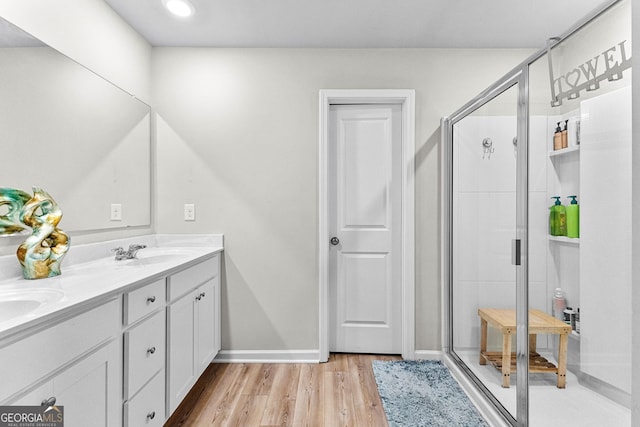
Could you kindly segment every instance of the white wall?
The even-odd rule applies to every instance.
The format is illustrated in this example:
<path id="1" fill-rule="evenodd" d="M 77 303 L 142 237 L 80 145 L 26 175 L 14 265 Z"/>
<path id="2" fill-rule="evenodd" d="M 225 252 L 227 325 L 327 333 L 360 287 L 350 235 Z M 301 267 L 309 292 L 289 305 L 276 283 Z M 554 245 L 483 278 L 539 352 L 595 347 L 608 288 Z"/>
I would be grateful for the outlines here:
<path id="1" fill-rule="evenodd" d="M 318 90 L 325 88 L 404 88 L 416 90 L 416 343 L 418 350 L 439 350 L 441 345 L 440 240 L 440 218 L 439 119 L 449 114 L 531 53 L 527 50 L 482 50 L 390 49 L 377 50 L 154 48 L 152 70 L 153 105 L 158 114 L 157 145 L 158 201 L 157 220 L 158 232 L 224 232 L 226 282 L 223 287 L 223 348 L 237 350 L 318 349 L 318 304 L 317 235 Z M 196 222 L 183 222 L 183 203 L 196 203 Z"/>

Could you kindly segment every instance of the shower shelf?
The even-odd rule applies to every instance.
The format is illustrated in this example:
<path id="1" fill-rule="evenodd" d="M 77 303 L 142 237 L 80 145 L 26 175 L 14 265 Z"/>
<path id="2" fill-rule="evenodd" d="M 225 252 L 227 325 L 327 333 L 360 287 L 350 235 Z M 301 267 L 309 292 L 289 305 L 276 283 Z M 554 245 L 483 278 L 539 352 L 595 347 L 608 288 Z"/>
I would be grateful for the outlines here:
<path id="1" fill-rule="evenodd" d="M 577 146 L 573 146 L 559 150 L 549 151 L 549 157 L 561 156 L 562 155 L 568 154 L 574 152 L 578 152 L 580 149 L 580 145 L 575 145 Z"/>
<path id="2" fill-rule="evenodd" d="M 563 236 L 548 236 L 549 241 L 565 243 L 577 245 L 581 244 L 580 243 L 580 239 L 578 238 L 570 238 Z"/>

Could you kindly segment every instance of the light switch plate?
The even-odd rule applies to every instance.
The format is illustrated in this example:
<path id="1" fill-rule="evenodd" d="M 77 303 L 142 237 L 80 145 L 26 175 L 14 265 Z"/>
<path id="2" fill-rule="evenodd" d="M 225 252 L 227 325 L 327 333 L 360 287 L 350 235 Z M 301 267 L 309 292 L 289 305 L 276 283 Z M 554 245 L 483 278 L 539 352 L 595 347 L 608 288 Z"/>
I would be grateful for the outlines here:
<path id="1" fill-rule="evenodd" d="M 111 212 L 110 217 L 111 221 L 121 221 L 122 219 L 122 205 L 120 204 L 111 204 Z"/>
<path id="2" fill-rule="evenodd" d="M 195 204 L 184 204 L 184 220 L 187 221 L 195 221 Z"/>

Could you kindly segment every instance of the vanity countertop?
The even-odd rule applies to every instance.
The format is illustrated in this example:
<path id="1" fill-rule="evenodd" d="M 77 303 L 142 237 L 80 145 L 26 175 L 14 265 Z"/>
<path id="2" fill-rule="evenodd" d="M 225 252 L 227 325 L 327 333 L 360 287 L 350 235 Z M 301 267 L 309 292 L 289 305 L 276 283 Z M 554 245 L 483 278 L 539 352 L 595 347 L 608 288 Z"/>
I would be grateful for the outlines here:
<path id="1" fill-rule="evenodd" d="M 36 280 L 26 280 L 21 277 L 20 268 L 16 256 L 0 256 L 0 340 L 20 332 L 49 322 L 55 318 L 70 316 L 102 303 L 140 285 L 162 278 L 190 266 L 212 257 L 223 250 L 223 235 L 147 235 L 137 237 L 83 245 L 72 246 L 62 264 L 62 274 L 56 277 Z M 121 246 L 125 248 L 134 243 L 148 246 L 138 251 L 136 259 L 116 261 L 111 249 Z M 9 318 L 3 318 L 3 302 L 5 306 L 5 317 L 10 310 L 22 310 L 23 299 L 25 304 L 39 305 L 35 310 L 31 309 L 25 314 Z M 19 300 L 18 305 L 9 302 Z"/>

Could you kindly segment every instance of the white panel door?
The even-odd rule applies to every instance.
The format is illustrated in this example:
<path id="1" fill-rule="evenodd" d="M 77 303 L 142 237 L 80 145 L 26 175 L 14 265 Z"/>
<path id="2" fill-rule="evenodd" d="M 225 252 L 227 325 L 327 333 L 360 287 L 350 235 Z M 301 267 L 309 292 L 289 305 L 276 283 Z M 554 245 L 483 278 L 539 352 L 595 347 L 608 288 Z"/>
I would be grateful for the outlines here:
<path id="1" fill-rule="evenodd" d="M 401 107 L 397 105 L 379 105 L 352 105 L 332 106 L 330 110 L 329 183 L 329 229 L 332 239 L 329 268 L 330 317 L 330 350 L 338 352 L 402 353 L 401 304 Z"/>

